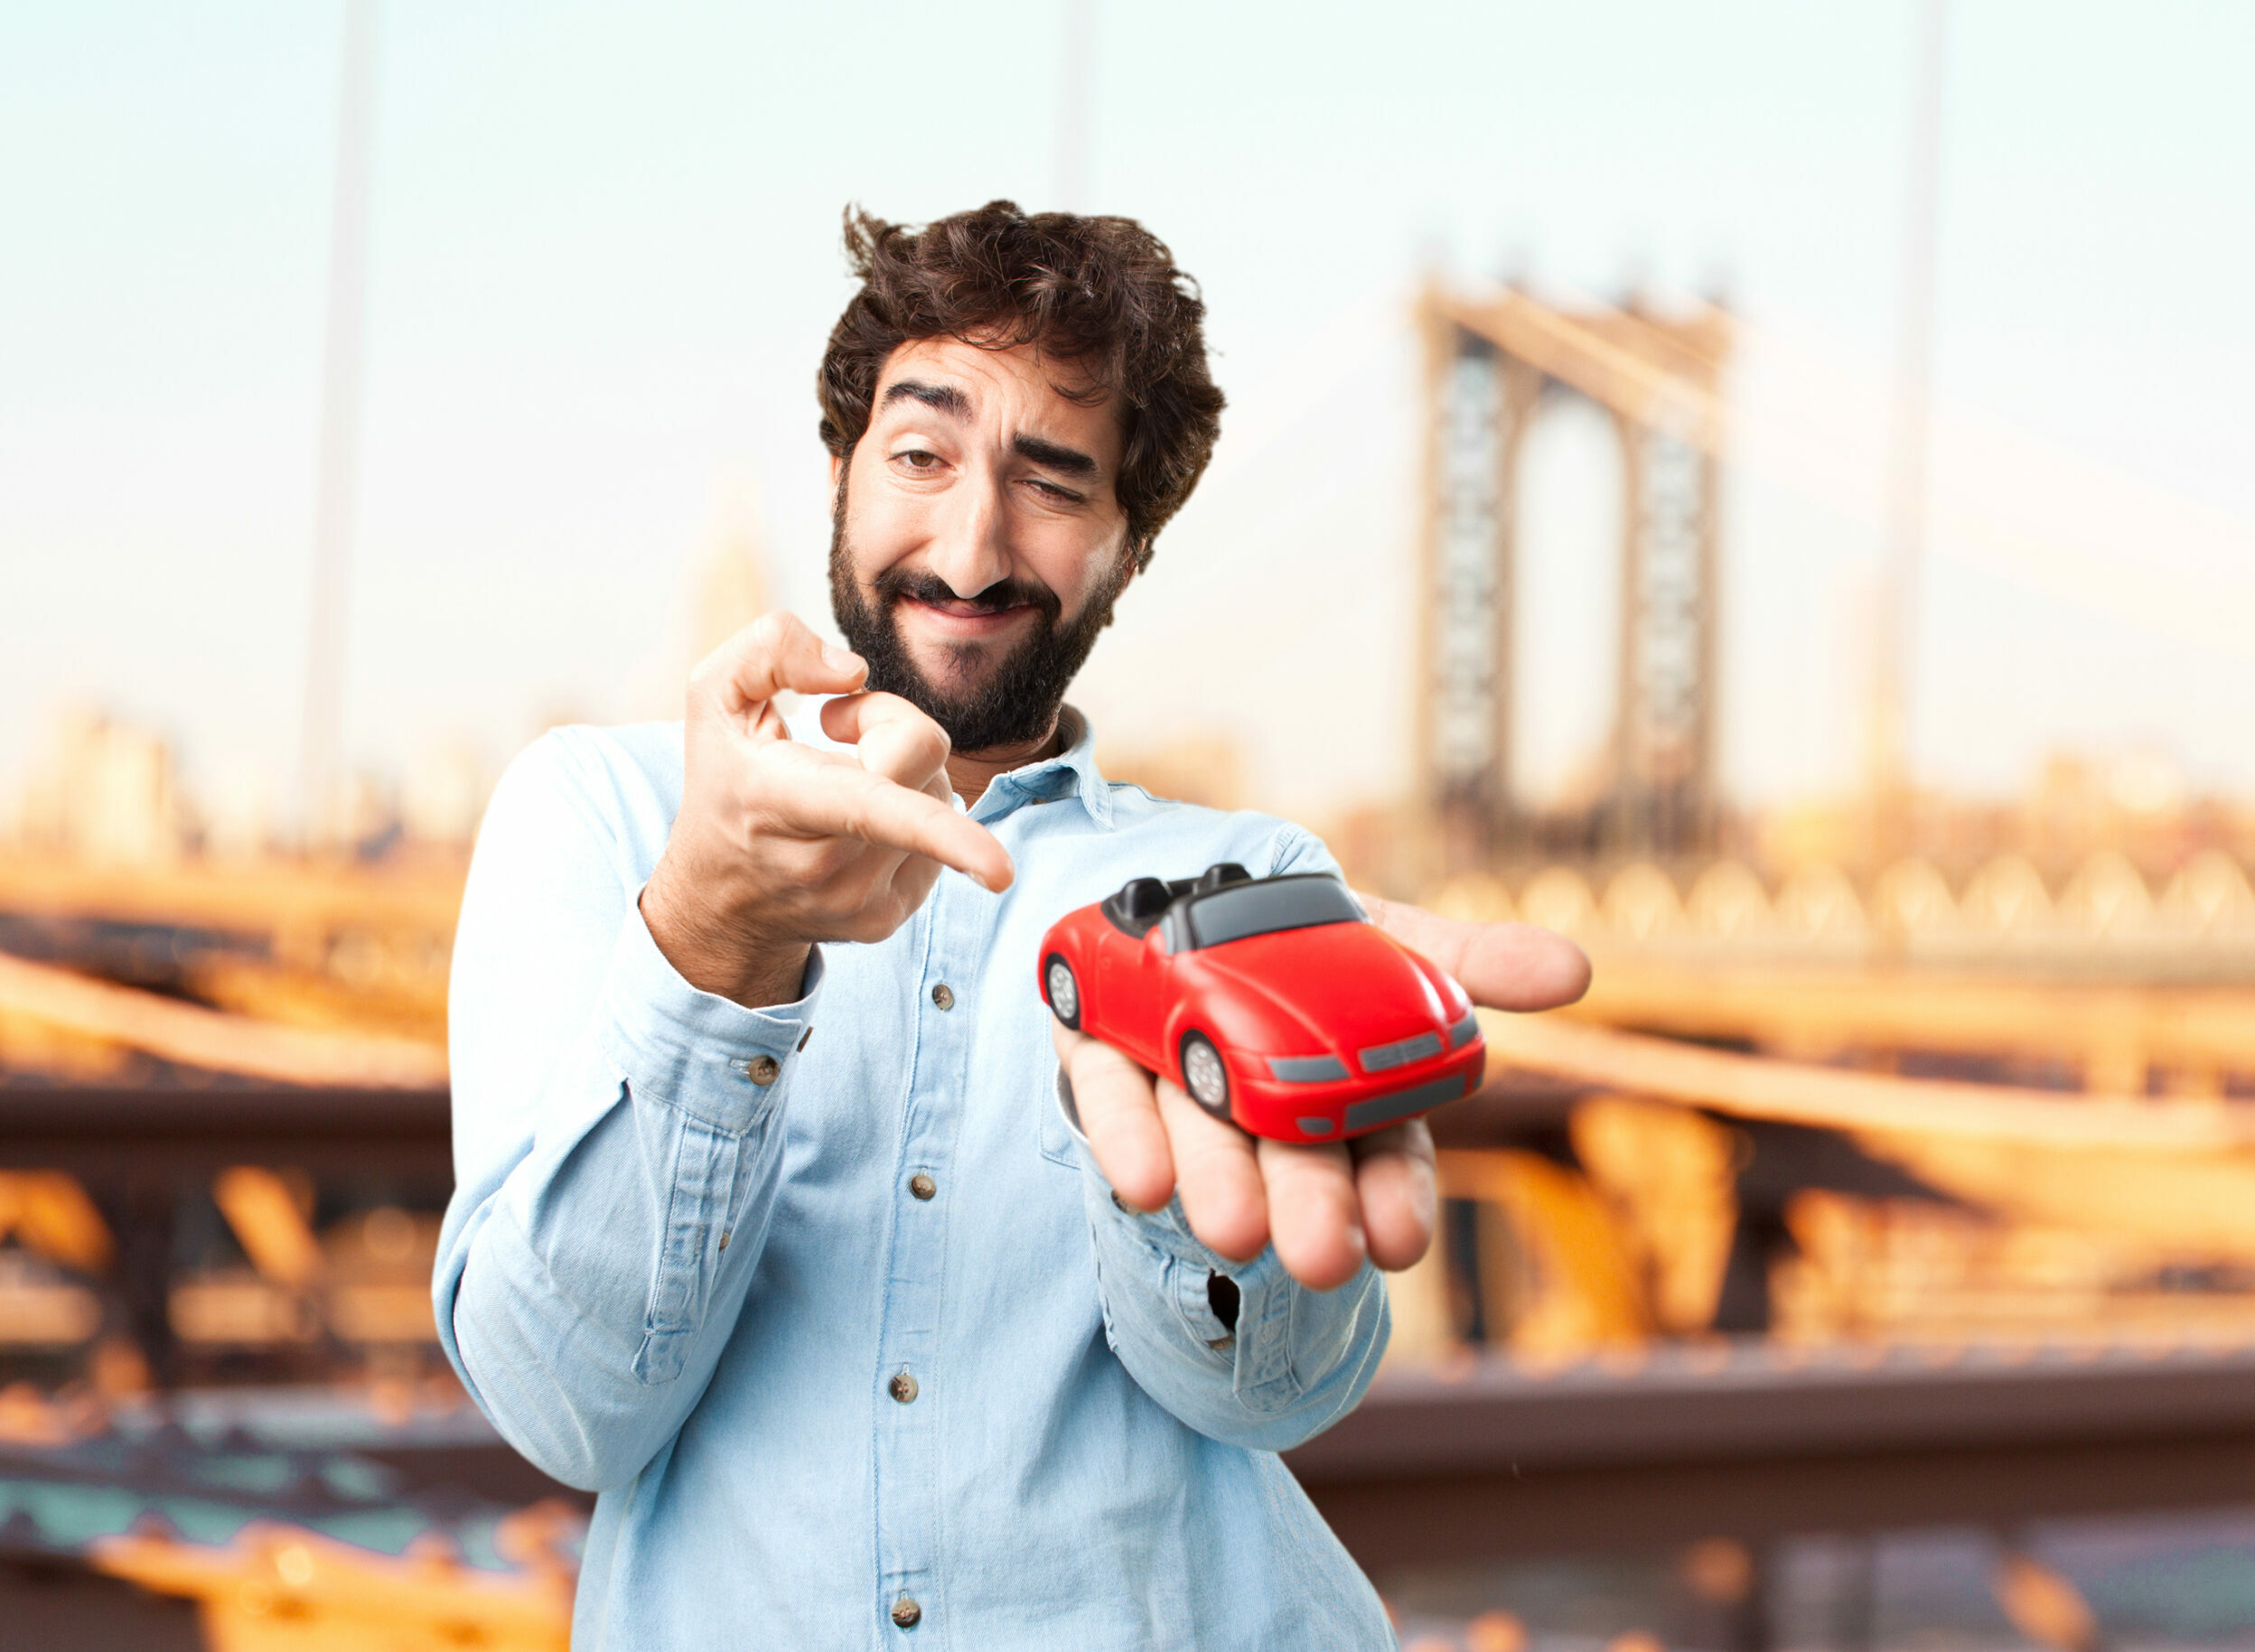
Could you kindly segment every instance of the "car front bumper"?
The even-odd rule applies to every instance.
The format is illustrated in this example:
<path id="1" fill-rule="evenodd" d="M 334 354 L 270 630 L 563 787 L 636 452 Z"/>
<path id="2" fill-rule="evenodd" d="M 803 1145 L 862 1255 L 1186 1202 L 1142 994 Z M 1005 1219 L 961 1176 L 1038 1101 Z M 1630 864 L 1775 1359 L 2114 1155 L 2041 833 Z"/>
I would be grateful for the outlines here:
<path id="1" fill-rule="evenodd" d="M 1481 1085 L 1485 1065 L 1485 1041 L 1477 1039 L 1463 1048 L 1381 1074 L 1316 1083 L 1287 1082 L 1245 1069 L 1262 1059 L 1246 1058 L 1230 1062 L 1233 1116 L 1241 1126 L 1258 1136 L 1292 1143 L 1315 1143 L 1343 1141 L 1413 1117 L 1472 1094 Z"/>

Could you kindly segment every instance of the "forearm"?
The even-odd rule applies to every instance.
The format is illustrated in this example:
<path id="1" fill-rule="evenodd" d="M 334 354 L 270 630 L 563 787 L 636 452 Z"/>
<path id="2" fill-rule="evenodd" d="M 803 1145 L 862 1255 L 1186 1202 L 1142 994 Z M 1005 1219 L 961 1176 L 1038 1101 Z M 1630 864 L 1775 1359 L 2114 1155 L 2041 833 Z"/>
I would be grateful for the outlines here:
<path id="1" fill-rule="evenodd" d="M 556 1478 L 590 1489 L 624 1483 L 670 1440 L 704 1389 L 756 1270 L 780 1170 L 782 1114 L 819 964 L 811 967 L 808 998 L 758 1013 L 696 991 L 670 972 L 637 918 L 622 922 L 608 975 L 585 1024 L 549 1069 L 531 1108 L 533 1136 L 512 1159 L 465 1170 L 446 1225 L 435 1293 L 443 1341 L 475 1399 L 513 1445 Z M 487 1096 L 495 1064 L 479 1062 L 457 1078 L 457 1110 L 520 1109 L 518 1097 Z"/>

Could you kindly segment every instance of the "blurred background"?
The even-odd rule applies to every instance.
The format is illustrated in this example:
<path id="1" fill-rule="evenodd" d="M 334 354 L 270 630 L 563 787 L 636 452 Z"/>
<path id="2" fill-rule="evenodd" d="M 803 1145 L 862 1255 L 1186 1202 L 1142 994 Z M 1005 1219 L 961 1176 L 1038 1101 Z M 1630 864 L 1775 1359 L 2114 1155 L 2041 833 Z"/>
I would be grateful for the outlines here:
<path id="1" fill-rule="evenodd" d="M 1570 1013 L 1489 1021 L 1490 1083 L 1435 1120 L 1448 1202 L 1433 1256 L 1394 1282 L 1396 1346 L 1364 1409 L 1290 1460 L 1421 1651 L 2255 1646 L 2255 13 L 2229 3 L 1193 6 L 1079 0 L 831 8 L 332 3 L 16 8 L 0 19 L 0 1646 L 562 1646 L 585 1502 L 539 1479 L 468 1408 L 433 1341 L 426 1279 L 450 1181 L 444 1031 L 452 919 L 483 799 L 512 753 L 550 725 L 676 716 L 689 663 L 753 615 L 781 605 L 826 627 L 827 483 L 811 386 L 844 300 L 843 207 L 915 222 L 991 199 L 1141 218 L 1202 282 L 1228 415 L 1216 461 L 1077 686 L 1109 772 L 1197 802 L 1280 811 L 1323 831 L 1361 888 L 1572 933 L 1596 960 L 1595 990 Z"/>

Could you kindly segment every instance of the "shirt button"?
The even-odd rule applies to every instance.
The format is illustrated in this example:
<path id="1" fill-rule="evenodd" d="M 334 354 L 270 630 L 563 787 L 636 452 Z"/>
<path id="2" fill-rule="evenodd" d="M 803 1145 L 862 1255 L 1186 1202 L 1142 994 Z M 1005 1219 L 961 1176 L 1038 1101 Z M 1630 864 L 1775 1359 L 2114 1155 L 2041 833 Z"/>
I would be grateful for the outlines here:
<path id="1" fill-rule="evenodd" d="M 905 1629 L 912 1628 L 921 1620 L 922 1610 L 918 1602 L 911 1597 L 903 1594 L 891 1608 L 890 1616 L 896 1627 Z"/>
<path id="2" fill-rule="evenodd" d="M 909 1184 L 912 1194 L 919 1200 L 931 1200 L 936 1194 L 936 1183 L 930 1174 L 920 1172 L 912 1178 Z"/>
<path id="3" fill-rule="evenodd" d="M 931 997 L 935 1005 L 943 1012 L 951 1009 L 955 1002 L 955 997 L 950 988 L 945 983 L 935 985 L 931 990 Z"/>
<path id="4" fill-rule="evenodd" d="M 772 1055 L 762 1055 L 749 1063 L 744 1070 L 753 1084 L 763 1087 L 772 1085 L 780 1075 L 780 1064 Z"/>
<path id="5" fill-rule="evenodd" d="M 897 1402 L 904 1405 L 912 1402 L 919 1395 L 919 1386 L 916 1379 L 904 1368 L 891 1378 L 888 1386 L 892 1397 Z"/>

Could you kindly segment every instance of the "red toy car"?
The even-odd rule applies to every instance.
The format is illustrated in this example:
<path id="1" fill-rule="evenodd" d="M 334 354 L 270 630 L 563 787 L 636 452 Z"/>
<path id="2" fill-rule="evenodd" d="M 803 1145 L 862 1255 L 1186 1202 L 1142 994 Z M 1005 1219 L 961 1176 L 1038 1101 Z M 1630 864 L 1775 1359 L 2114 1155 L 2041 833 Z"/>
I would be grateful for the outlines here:
<path id="1" fill-rule="evenodd" d="M 1330 874 L 1290 874 L 1254 880 L 1242 866 L 1224 862 L 1193 880 L 1133 879 L 1110 898 L 1067 914 L 1046 932 L 1039 956 L 1042 994 L 1060 1022 L 1116 1046 L 1178 1084 L 1207 1111 L 1258 1136 L 1293 1143 L 1337 1142 L 1394 1124 L 1472 1093 L 1483 1075 L 1485 1048 L 1467 994 L 1447 974 L 1371 923 L 1342 882 Z"/>

